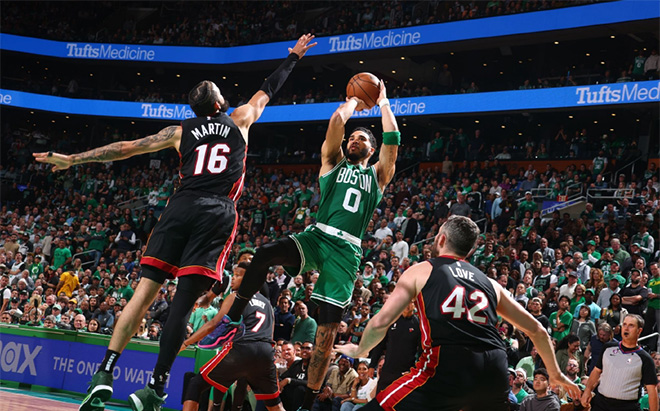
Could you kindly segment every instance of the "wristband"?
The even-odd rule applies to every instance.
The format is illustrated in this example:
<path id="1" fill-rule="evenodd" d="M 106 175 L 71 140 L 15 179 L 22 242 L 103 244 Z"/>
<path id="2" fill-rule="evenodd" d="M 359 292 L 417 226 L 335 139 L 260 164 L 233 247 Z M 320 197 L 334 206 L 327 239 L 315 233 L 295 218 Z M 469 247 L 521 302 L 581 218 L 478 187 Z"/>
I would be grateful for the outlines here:
<path id="1" fill-rule="evenodd" d="M 400 132 L 398 131 L 391 131 L 389 132 L 383 132 L 383 144 L 386 145 L 400 145 L 401 138 L 400 137 Z"/>
<path id="2" fill-rule="evenodd" d="M 384 98 L 380 100 L 378 104 L 381 109 L 382 109 L 384 105 L 390 105 L 389 99 L 388 98 Z"/>

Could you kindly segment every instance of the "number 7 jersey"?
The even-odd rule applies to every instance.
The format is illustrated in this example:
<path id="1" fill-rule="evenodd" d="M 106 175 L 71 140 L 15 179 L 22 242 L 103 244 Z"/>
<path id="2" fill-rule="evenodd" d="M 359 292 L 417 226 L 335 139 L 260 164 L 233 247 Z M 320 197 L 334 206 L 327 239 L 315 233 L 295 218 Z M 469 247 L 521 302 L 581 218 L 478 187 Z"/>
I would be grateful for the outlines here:
<path id="1" fill-rule="evenodd" d="M 361 165 L 351 165 L 345 157 L 330 171 L 319 177 L 320 201 L 317 216 L 317 222 L 342 230 L 358 238 L 362 237 L 374 212 L 382 197 L 382 193 L 378 184 L 378 178 L 374 165 L 365 168 Z"/>
<path id="2" fill-rule="evenodd" d="M 485 274 L 464 260 L 457 260 L 451 257 L 441 256 L 430 260 L 432 271 L 428 280 L 417 297 L 418 306 L 422 331 L 430 334 L 432 346 L 445 345 L 458 345 L 480 349 L 505 348 L 504 343 L 496 328 L 498 317 L 496 310 L 497 304 L 496 290 Z"/>
<path id="3" fill-rule="evenodd" d="M 228 197 L 235 202 L 240 196 L 244 180 L 247 146 L 242 134 L 232 119 L 224 112 L 211 117 L 197 117 L 185 120 L 181 123 L 182 129 L 182 135 L 179 150 L 181 161 L 180 174 L 181 186 L 180 190 L 193 190 Z"/>

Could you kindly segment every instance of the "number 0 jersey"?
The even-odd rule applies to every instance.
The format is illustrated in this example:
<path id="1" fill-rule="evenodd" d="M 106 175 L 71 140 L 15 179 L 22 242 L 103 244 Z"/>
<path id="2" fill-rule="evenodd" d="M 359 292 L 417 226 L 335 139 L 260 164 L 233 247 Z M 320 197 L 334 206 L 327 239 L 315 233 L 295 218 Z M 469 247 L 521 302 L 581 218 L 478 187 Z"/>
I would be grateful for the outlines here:
<path id="1" fill-rule="evenodd" d="M 430 332 L 431 346 L 446 345 L 455 345 L 485 349 L 504 348 L 504 343 L 495 327 L 497 323 L 497 298 L 495 289 L 485 274 L 467 262 L 443 256 L 429 260 L 433 268 L 429 278 L 417 298 L 420 311 L 420 322 L 428 325 L 422 324 L 423 341 L 428 343 L 428 333 Z"/>
<path id="2" fill-rule="evenodd" d="M 382 193 L 378 184 L 378 179 L 374 165 L 365 168 L 360 165 L 351 165 L 345 157 L 330 171 L 319 177 L 320 201 L 317 216 L 317 222 L 342 230 L 358 238 L 362 237 L 374 212 L 382 197 Z"/>
<path id="3" fill-rule="evenodd" d="M 235 201 L 240 197 L 245 173 L 245 163 L 247 146 L 242 134 L 232 119 L 225 113 L 219 113 L 212 117 L 197 117 L 185 120 L 181 123 L 182 129 L 182 135 L 179 149 L 181 161 L 180 175 L 181 181 L 180 190 L 196 190 L 222 196 L 226 196 Z"/>

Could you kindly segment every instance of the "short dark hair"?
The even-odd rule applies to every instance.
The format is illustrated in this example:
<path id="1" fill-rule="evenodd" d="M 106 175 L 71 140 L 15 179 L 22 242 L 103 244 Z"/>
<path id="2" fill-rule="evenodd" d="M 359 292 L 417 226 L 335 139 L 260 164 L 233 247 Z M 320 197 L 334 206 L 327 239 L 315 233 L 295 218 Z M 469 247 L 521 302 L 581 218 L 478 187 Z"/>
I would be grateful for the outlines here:
<path id="1" fill-rule="evenodd" d="M 568 303 L 570 303 L 571 298 L 566 295 L 561 295 L 558 300 L 558 302 L 565 298 L 566 299 L 570 302 Z"/>
<path id="2" fill-rule="evenodd" d="M 244 261 L 237 265 L 238 268 L 242 268 L 246 270 L 247 270 L 251 263 Z"/>
<path id="3" fill-rule="evenodd" d="M 453 215 L 443 224 L 440 230 L 447 238 L 447 246 L 458 255 L 462 257 L 467 256 L 474 246 L 480 233 L 479 227 L 468 217 Z"/>
<path id="4" fill-rule="evenodd" d="M 543 375 L 547 381 L 548 379 L 549 381 L 549 375 L 546 369 L 544 368 L 538 368 L 534 371 L 533 375 L 534 377 L 537 375 Z"/>
<path id="5" fill-rule="evenodd" d="M 359 131 L 363 132 L 368 136 L 371 146 L 375 149 L 377 149 L 377 142 L 375 137 L 372 132 L 368 128 L 362 127 L 357 127 L 350 133 L 352 134 L 357 131 Z"/>
<path id="6" fill-rule="evenodd" d="M 204 80 L 196 85 L 190 92 L 188 96 L 188 101 L 192 110 L 198 117 L 205 116 L 209 116 L 214 114 L 218 111 L 214 103 L 220 102 L 221 96 L 217 87 L 212 81 Z"/>

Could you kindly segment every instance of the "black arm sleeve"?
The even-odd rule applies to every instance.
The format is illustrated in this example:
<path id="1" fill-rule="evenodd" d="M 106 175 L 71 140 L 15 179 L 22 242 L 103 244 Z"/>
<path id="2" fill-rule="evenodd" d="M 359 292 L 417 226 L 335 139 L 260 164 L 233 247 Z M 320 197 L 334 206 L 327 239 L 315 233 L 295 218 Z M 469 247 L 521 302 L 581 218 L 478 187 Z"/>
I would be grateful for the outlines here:
<path id="1" fill-rule="evenodd" d="M 299 59 L 298 55 L 294 53 L 290 53 L 283 63 L 265 80 L 260 89 L 266 93 L 271 98 L 277 93 L 288 77 L 290 73 Z"/>
<path id="2" fill-rule="evenodd" d="M 216 296 L 221 295 L 225 292 L 230 283 L 231 278 L 227 275 L 223 275 L 222 280 L 222 282 L 216 281 L 213 285 L 211 289 L 211 290 Z"/>

